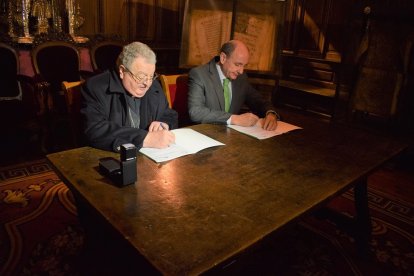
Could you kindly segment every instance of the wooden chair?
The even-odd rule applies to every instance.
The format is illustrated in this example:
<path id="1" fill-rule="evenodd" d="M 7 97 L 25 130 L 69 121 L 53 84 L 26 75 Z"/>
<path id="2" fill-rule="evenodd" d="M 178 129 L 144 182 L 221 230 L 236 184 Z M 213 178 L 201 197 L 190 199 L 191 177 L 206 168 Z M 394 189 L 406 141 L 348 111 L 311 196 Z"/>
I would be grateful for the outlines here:
<path id="1" fill-rule="evenodd" d="M 90 53 L 92 65 L 94 72 L 98 73 L 115 67 L 117 59 L 123 48 L 124 44 L 120 41 L 103 41 L 94 45 L 91 49 Z"/>
<path id="2" fill-rule="evenodd" d="M 191 123 L 188 112 L 187 95 L 188 97 L 188 74 L 180 74 L 176 75 L 160 75 L 160 79 L 162 87 L 169 103 L 169 107 L 177 111 L 178 115 L 179 125 L 180 127 L 192 124 Z"/>
<path id="3" fill-rule="evenodd" d="M 19 61 L 18 54 L 14 48 L 4 43 L 0 43 L 0 53 L 2 72 L 0 75 L 0 82 L 1 86 L 0 99 L 1 101 L 12 100 L 22 100 L 22 92 L 20 80 L 18 79 L 19 69 Z"/>
<path id="4" fill-rule="evenodd" d="M 64 114 L 65 108 L 63 97 L 63 93 L 61 89 L 61 85 L 62 81 L 78 81 L 82 80 L 80 66 L 80 58 L 78 50 L 75 46 L 67 42 L 61 41 L 47 41 L 36 46 L 32 51 L 32 61 L 35 71 L 36 82 L 42 84 L 38 86 L 47 91 L 43 93 L 49 93 L 49 97 L 51 98 L 51 107 L 56 111 Z"/>
<path id="5" fill-rule="evenodd" d="M 40 110 L 41 99 L 36 97 L 34 90 L 34 82 L 33 78 L 26 76 L 20 74 L 20 63 L 17 51 L 14 48 L 7 44 L 0 42 L 0 67 L 2 68 L 2 72 L 0 75 L 0 101 L 4 104 L 14 103 L 23 107 L 26 112 L 30 112 L 30 116 L 35 116 L 36 113 L 41 113 Z M 14 116 L 24 115 L 16 109 L 14 113 Z"/>
<path id="6" fill-rule="evenodd" d="M 74 146 L 79 146 L 83 144 L 82 140 L 81 115 L 80 117 L 81 101 L 81 88 L 84 82 L 82 79 L 81 81 L 77 81 L 73 82 L 63 81 L 61 85 L 62 85 L 62 89 L 64 94 L 66 105 L 68 113 L 69 121 L 71 128 L 72 139 Z"/>
<path id="7" fill-rule="evenodd" d="M 65 98 L 62 89 L 62 82 L 65 81 L 71 82 L 83 80 L 83 74 L 80 68 L 80 55 L 77 47 L 72 43 L 64 41 L 51 40 L 42 42 L 34 47 L 31 52 L 33 66 L 35 71 L 36 88 L 38 89 L 37 94 L 41 94 L 46 99 L 45 122 L 46 135 L 48 143 L 49 151 L 56 151 L 61 150 L 67 146 L 65 140 L 70 134 L 64 132 L 68 130 L 67 125 L 71 123 L 68 120 L 68 111 L 66 107 Z"/>
<path id="8" fill-rule="evenodd" d="M 20 75 L 20 64 L 18 52 L 11 46 L 5 43 L 0 43 L 0 66 L 2 70 L 0 77 L 0 128 L 6 131 L 8 135 L 4 135 L 0 138 L 1 150 L 9 151 L 13 146 L 10 149 L 10 144 L 20 143 L 19 148 L 26 148 L 22 141 L 24 140 L 31 144 L 33 141 L 40 142 L 41 149 L 44 150 L 44 139 L 42 109 L 43 100 L 39 94 L 35 93 L 34 82 L 31 77 Z M 19 137 L 10 138 L 15 134 Z M 11 138 L 14 141 L 6 141 Z M 4 141 L 5 136 L 9 137 Z M 34 148 L 32 144 L 30 148 Z"/>
<path id="9" fill-rule="evenodd" d="M 73 45 L 67 42 L 61 41 L 47 41 L 35 47 L 32 52 L 32 60 L 35 71 L 35 74 L 47 81 L 58 90 L 61 88 L 61 81 L 77 81 L 81 80 L 80 65 L 80 58 L 78 49 Z"/>

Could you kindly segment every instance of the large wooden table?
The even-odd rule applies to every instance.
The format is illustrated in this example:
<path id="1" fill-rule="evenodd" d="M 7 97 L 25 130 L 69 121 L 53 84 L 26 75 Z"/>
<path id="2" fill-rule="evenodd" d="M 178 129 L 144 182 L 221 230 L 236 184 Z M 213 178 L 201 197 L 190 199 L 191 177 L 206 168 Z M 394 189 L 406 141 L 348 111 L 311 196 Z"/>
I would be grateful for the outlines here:
<path id="1" fill-rule="evenodd" d="M 137 160 L 138 180 L 134 185 L 118 188 L 97 171 L 98 159 L 111 156 L 118 158 L 117 154 L 86 147 L 50 154 L 48 158 L 70 189 L 93 209 L 109 225 L 126 240 L 128 244 L 154 268 L 163 274 L 175 275 L 198 274 L 224 266 L 239 254 L 259 243 L 297 219 L 321 206 L 333 197 L 355 186 L 356 207 L 358 212 L 357 223 L 361 239 L 367 241 L 370 233 L 370 224 L 366 193 L 366 178 L 371 172 L 404 149 L 404 144 L 392 139 L 337 125 L 323 123 L 301 116 L 286 116 L 285 121 L 304 128 L 265 140 L 257 140 L 221 125 L 196 125 L 191 128 L 224 143 L 225 146 L 211 148 L 161 164 L 157 164 L 139 153 Z"/>

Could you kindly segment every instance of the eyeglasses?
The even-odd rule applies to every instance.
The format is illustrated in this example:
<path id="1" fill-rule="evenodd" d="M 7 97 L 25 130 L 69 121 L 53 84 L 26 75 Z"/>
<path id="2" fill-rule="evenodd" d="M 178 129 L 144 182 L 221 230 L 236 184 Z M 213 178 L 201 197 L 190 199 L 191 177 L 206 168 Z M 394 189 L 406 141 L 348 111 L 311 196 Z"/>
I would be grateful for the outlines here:
<path id="1" fill-rule="evenodd" d="M 160 76 L 156 73 L 155 72 L 153 76 L 149 76 L 146 74 L 142 72 L 138 72 L 137 74 L 133 74 L 127 67 L 123 66 L 124 70 L 130 74 L 133 79 L 136 83 L 141 84 L 147 82 L 151 83 Z"/>

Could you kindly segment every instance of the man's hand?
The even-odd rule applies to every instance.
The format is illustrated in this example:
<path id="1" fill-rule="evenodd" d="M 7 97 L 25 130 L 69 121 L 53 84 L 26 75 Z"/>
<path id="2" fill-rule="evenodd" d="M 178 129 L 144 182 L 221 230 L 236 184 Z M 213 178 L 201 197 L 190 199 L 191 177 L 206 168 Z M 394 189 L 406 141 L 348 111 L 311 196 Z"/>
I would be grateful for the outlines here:
<path id="1" fill-rule="evenodd" d="M 259 117 L 252 113 L 243 113 L 245 114 L 236 115 L 232 115 L 231 118 L 231 124 L 235 125 L 244 126 L 252 126 L 256 124 L 259 119 Z"/>
<path id="2" fill-rule="evenodd" d="M 262 123 L 261 125 L 263 129 L 270 131 L 275 130 L 277 127 L 277 118 L 276 114 L 272 113 L 268 113 L 264 119 L 262 121 L 261 119 Z"/>
<path id="3" fill-rule="evenodd" d="M 157 121 L 153 121 L 150 125 L 149 128 L 149 132 L 160 131 L 165 130 L 169 130 L 169 128 L 168 124 L 161 122 Z"/>
<path id="4" fill-rule="evenodd" d="M 162 130 L 158 131 L 149 131 L 143 142 L 143 147 L 158 148 L 165 148 L 174 143 L 175 141 L 175 136 L 173 132 L 166 130 Z"/>

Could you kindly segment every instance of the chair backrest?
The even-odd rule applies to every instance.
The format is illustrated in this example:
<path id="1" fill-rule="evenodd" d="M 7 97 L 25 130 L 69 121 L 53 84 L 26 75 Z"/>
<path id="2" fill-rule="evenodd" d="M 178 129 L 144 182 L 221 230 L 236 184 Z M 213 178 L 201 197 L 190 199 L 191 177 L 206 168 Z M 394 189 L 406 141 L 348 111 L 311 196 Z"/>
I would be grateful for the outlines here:
<path id="1" fill-rule="evenodd" d="M 84 82 L 82 79 L 81 81 L 77 81 L 73 82 L 64 81 L 61 83 L 62 89 L 64 93 L 67 110 L 71 127 L 73 142 L 76 147 L 82 144 L 82 134 L 80 110 L 81 108 L 81 88 Z"/>
<path id="2" fill-rule="evenodd" d="M 69 43 L 61 41 L 48 41 L 36 46 L 32 51 L 32 60 L 36 74 L 42 78 L 42 80 L 46 81 L 50 84 L 53 91 L 60 91 L 62 81 L 68 81 L 72 82 L 81 80 L 80 71 L 80 58 L 78 50 L 75 46 Z"/>
<path id="3" fill-rule="evenodd" d="M 15 49 L 7 44 L 3 43 L 0 43 L 0 65 L 2 69 L 0 76 L 0 100 L 22 100 L 22 92 L 21 85 L 18 79 L 19 67 L 19 60 L 18 55 Z"/>
<path id="4" fill-rule="evenodd" d="M 7 158 L 19 153 L 14 146 L 10 147 L 10 143 L 17 145 L 19 149 L 34 148 L 32 142 L 36 142 L 42 143 L 44 135 L 42 122 L 40 115 L 40 97 L 38 93 L 35 93 L 32 80 L 30 77 L 20 75 L 19 60 L 18 52 L 11 46 L 4 43 L 0 43 L 0 65 L 1 69 L 0 78 L 0 128 L 3 132 L 0 138 L 1 147 L 0 149 L 2 157 Z"/>
<path id="5" fill-rule="evenodd" d="M 93 69 L 96 72 L 101 72 L 108 69 L 114 68 L 116 65 L 116 61 L 123 48 L 124 44 L 119 41 L 103 41 L 94 45 L 91 49 L 90 53 Z"/>
<path id="6" fill-rule="evenodd" d="M 188 92 L 188 74 L 182 74 L 178 75 L 160 75 L 160 80 L 165 94 L 169 103 L 169 107 L 177 111 L 178 115 L 179 122 L 179 126 L 183 126 L 191 124 L 188 113 L 188 103 L 187 105 L 188 99 L 187 100 Z"/>

